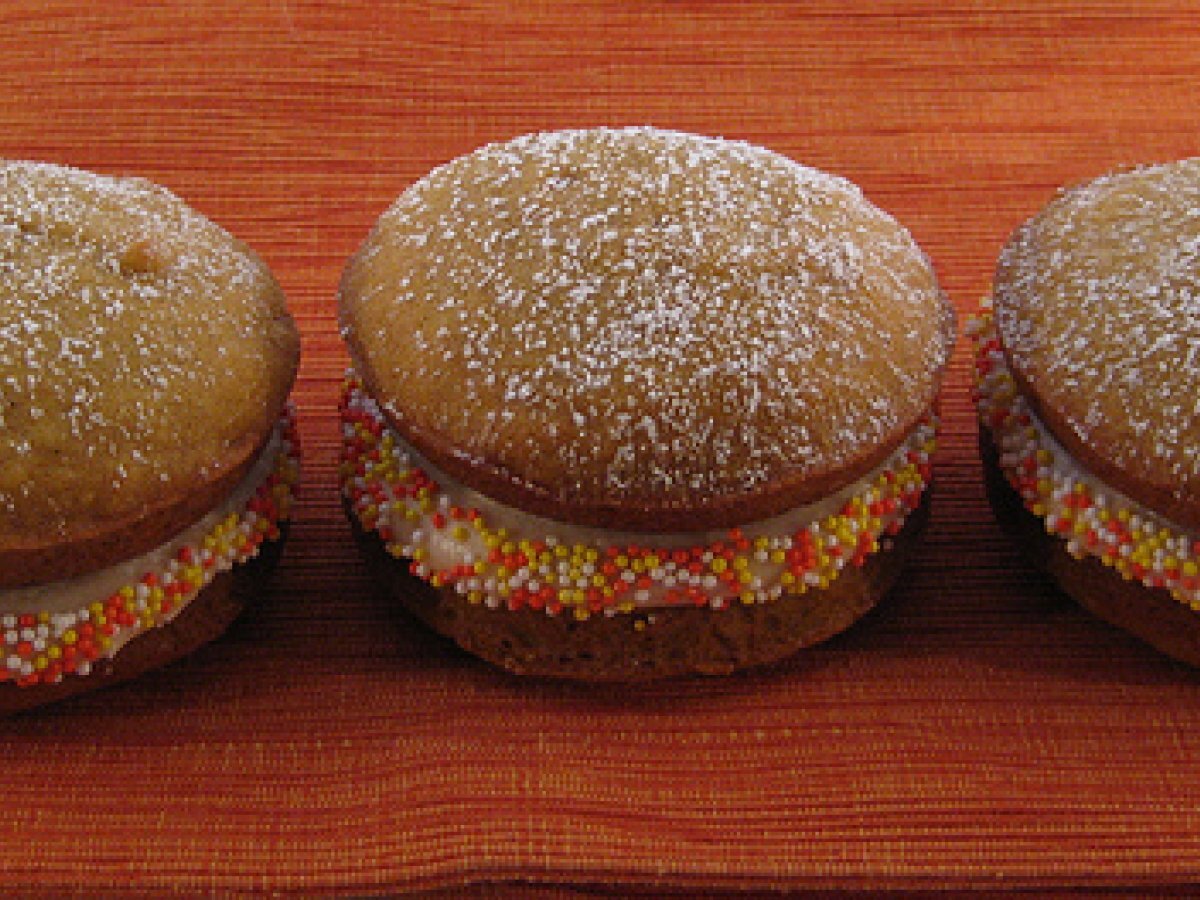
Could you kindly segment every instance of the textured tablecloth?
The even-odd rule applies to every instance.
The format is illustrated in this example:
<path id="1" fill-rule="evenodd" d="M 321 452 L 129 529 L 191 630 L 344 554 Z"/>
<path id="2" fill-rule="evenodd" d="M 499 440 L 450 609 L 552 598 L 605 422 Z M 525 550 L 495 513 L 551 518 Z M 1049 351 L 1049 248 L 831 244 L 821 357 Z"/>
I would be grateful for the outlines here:
<path id="1" fill-rule="evenodd" d="M 335 488 L 337 387 L 344 364 L 332 299 L 342 263 L 393 197 L 431 166 L 486 142 L 533 129 L 640 122 L 747 139 L 849 177 L 915 232 L 960 311 L 975 306 L 1005 235 L 1061 185 L 1119 166 L 1198 152 L 1200 18 L 1188 3 L 521 3 L 176 2 L 95 4 L 62 0 L 0 6 L 0 153 L 156 178 L 257 248 L 277 272 L 305 335 L 297 395 L 307 462 L 292 539 L 271 589 L 221 642 L 140 682 L 0 723 L 0 893 L 329 892 L 364 894 L 534 883 L 549 897 L 587 891 L 865 887 L 880 889 L 1186 885 L 1200 878 L 1200 678 L 1081 613 L 1025 565 L 991 520 L 975 454 L 967 350 L 960 344 L 946 387 L 933 519 L 924 547 L 891 600 L 849 633 L 783 664 L 736 677 L 600 690 L 513 679 L 465 656 L 394 610 L 368 581 L 341 516 Z"/>

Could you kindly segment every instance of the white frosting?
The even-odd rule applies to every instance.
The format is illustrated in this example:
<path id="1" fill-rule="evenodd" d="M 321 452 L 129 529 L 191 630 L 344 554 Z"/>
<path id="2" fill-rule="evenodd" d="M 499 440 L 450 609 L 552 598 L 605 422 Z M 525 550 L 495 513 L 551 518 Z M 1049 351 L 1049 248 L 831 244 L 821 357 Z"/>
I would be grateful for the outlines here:
<path id="1" fill-rule="evenodd" d="M 85 575 L 53 582 L 0 590 L 0 615 L 44 611 L 52 614 L 77 610 L 95 600 L 107 597 L 124 586 L 137 581 L 144 573 L 160 571 L 169 563 L 183 546 L 196 543 L 220 521 L 243 507 L 273 468 L 281 445 L 280 430 L 276 428 L 257 460 L 232 493 L 216 507 L 192 525 L 161 545 L 137 557 Z"/>

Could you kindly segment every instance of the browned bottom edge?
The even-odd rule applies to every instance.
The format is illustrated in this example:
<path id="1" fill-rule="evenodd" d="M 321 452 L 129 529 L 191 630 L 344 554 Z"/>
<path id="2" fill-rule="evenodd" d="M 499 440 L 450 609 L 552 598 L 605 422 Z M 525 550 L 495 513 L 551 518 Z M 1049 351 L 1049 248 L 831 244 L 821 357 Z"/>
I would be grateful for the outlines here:
<path id="1" fill-rule="evenodd" d="M 282 523 L 280 539 L 263 544 L 257 556 L 219 575 L 195 596 L 172 621 L 140 634 L 119 650 L 112 659 L 103 658 L 96 661 L 90 673 L 83 676 L 68 673 L 59 683 L 21 687 L 11 682 L 0 683 L 0 715 L 26 710 L 121 683 L 166 665 L 191 653 L 224 633 L 248 604 L 253 601 L 266 578 L 275 567 L 281 555 L 288 525 Z"/>
<path id="2" fill-rule="evenodd" d="M 1200 667 L 1200 615 L 1176 599 L 1165 589 L 1148 587 L 1136 581 L 1128 580 L 1093 556 L 1077 559 L 1068 552 L 1065 540 L 1046 532 L 1043 520 L 1029 511 L 1000 468 L 998 451 L 988 429 L 981 426 L 979 440 L 988 497 L 1000 525 L 1017 541 L 1035 565 L 1047 572 L 1070 597 L 1097 616 L 1125 630 L 1173 658 Z"/>
<path id="3" fill-rule="evenodd" d="M 721 674 L 773 662 L 843 631 L 872 609 L 894 584 L 928 519 L 930 490 L 888 547 L 870 555 L 862 568 L 848 567 L 827 587 L 767 603 L 737 604 L 725 610 L 675 607 L 609 615 L 598 614 L 580 622 L 570 615 L 548 616 L 544 611 L 495 609 L 470 602 L 449 588 L 435 589 L 408 572 L 408 561 L 391 557 L 377 534 L 364 532 L 351 511 L 347 510 L 356 538 L 373 573 L 394 599 L 425 623 L 475 655 L 514 673 L 592 682 L 643 681 L 692 674 Z"/>

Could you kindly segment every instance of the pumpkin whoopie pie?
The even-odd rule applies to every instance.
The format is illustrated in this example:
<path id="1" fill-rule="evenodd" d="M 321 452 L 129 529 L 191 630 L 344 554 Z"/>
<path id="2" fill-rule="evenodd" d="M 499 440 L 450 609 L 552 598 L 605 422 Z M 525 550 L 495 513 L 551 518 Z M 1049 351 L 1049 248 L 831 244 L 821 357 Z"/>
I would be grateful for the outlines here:
<path id="1" fill-rule="evenodd" d="M 847 182 L 749 144 L 647 128 L 544 132 L 483 148 L 435 170 L 400 195 L 347 265 L 340 288 L 341 323 L 354 365 L 343 399 L 345 501 L 363 546 L 400 602 L 467 649 L 512 671 L 585 680 L 637 680 L 695 672 L 724 672 L 773 660 L 841 631 L 867 612 L 894 582 L 924 520 L 935 429 L 934 402 L 954 336 L 953 316 L 928 261 L 908 232 Z"/>
<path id="2" fill-rule="evenodd" d="M 1200 665 L 1200 366 L 1200 158 L 1114 173 L 1065 191 L 1015 231 L 1000 254 L 992 296 L 972 330 L 976 342 L 981 443 L 991 500 L 1001 522 L 1020 537 L 1035 558 L 1080 604 L 1180 660 Z"/>
<path id="3" fill-rule="evenodd" d="M 0 161 L 0 713 L 25 708 L 128 678 L 181 656 L 223 631 L 252 594 L 255 580 L 278 549 L 297 469 L 286 400 L 298 365 L 298 336 L 277 283 L 254 252 L 164 189 L 143 180 L 107 177 L 50 164 Z"/>

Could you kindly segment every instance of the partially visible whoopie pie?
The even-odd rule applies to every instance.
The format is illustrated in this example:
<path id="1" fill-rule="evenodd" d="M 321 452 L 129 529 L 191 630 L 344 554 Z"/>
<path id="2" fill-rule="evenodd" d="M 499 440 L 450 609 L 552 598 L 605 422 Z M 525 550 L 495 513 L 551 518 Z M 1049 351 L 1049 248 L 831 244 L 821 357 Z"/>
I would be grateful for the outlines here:
<path id="1" fill-rule="evenodd" d="M 296 475 L 296 451 L 287 402 L 298 362 L 298 336 L 277 283 L 254 252 L 167 191 L 141 179 L 113 178 L 48 164 L 3 161 L 0 165 L 0 712 L 13 711 L 119 681 L 173 660 L 222 632 L 241 609 L 280 543 Z"/>
<path id="2" fill-rule="evenodd" d="M 895 580 L 925 517 L 938 388 L 954 337 L 953 315 L 928 260 L 907 231 L 847 182 L 749 144 L 647 128 L 544 132 L 485 147 L 433 171 L 407 190 L 383 216 L 345 270 L 340 289 L 340 319 L 354 364 L 343 402 L 345 501 L 365 550 L 401 604 L 472 652 L 514 672 L 588 680 L 636 680 L 696 672 L 725 672 L 774 660 L 845 629 L 872 607 Z"/>
<path id="3" fill-rule="evenodd" d="M 999 257 L 993 295 L 973 330 L 977 347 L 980 438 L 992 503 L 1001 522 L 1018 535 L 1034 557 L 1080 604 L 1178 659 L 1200 665 L 1200 375 L 1200 158 L 1110 174 L 1063 192 L 1014 232 Z"/>

